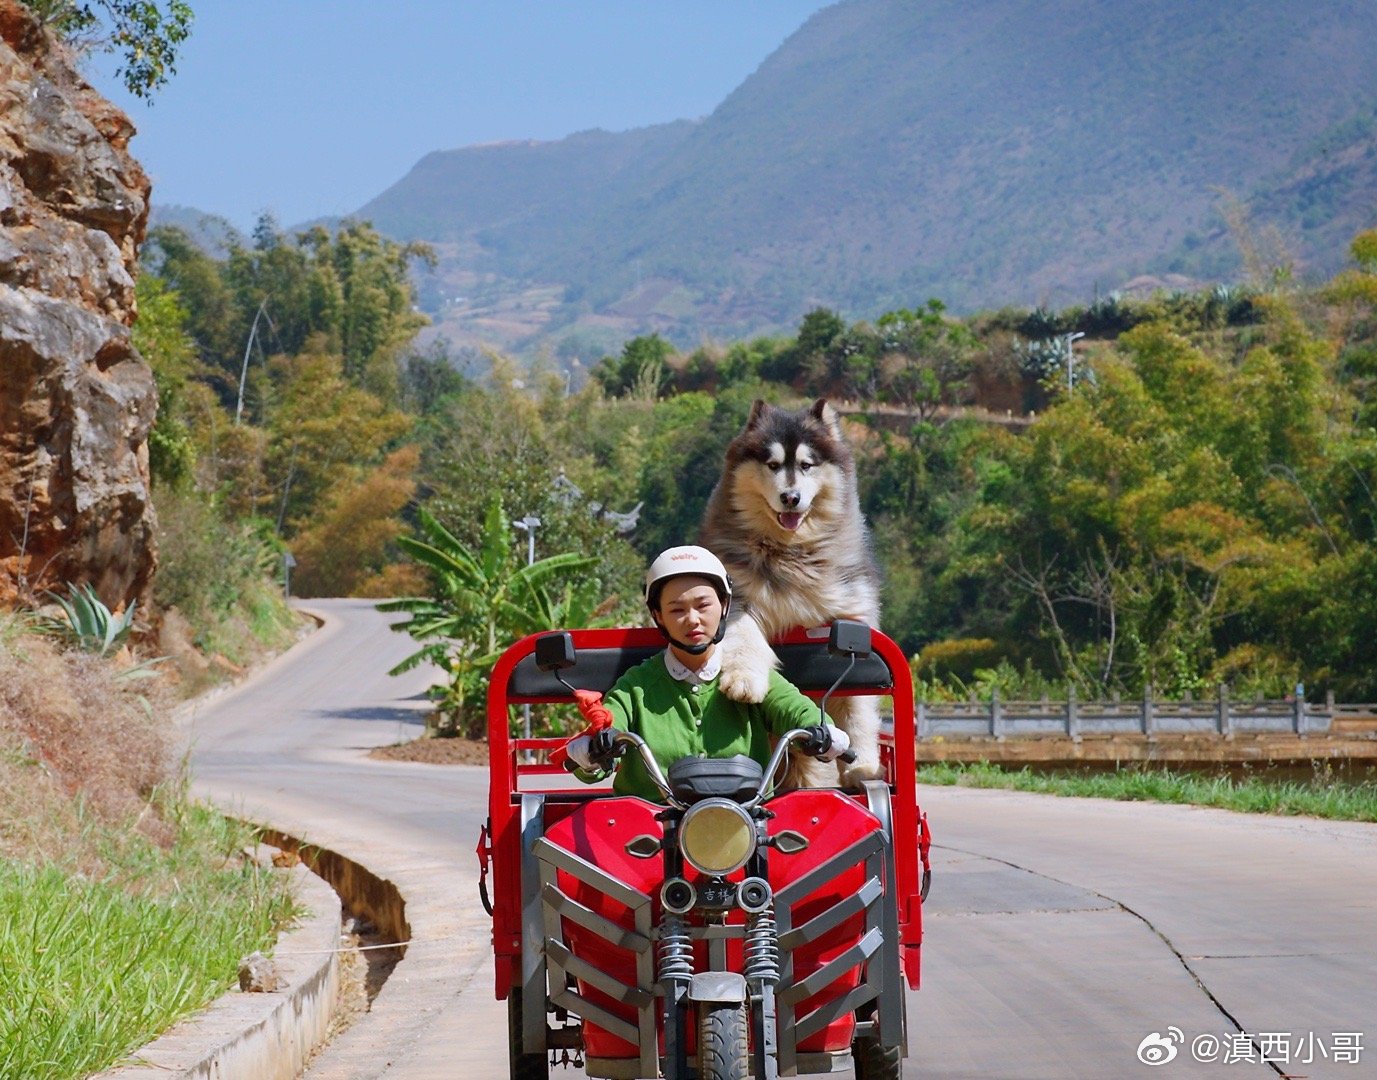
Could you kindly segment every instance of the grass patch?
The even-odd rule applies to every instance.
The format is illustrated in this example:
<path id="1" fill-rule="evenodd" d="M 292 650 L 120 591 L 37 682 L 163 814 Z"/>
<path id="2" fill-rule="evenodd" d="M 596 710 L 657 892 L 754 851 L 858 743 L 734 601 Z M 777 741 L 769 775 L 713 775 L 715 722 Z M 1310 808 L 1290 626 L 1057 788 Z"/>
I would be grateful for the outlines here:
<path id="1" fill-rule="evenodd" d="M 203 1007 L 234 983 L 240 958 L 255 949 L 268 949 L 294 911 L 281 874 L 262 869 L 239 853 L 252 839 L 247 830 L 209 810 L 179 802 L 162 810 L 175 835 L 170 845 L 93 820 L 84 820 L 85 846 L 101 851 L 105 872 L 95 877 L 69 866 L 0 859 L 0 1023 L 0 1075 L 40 1080 L 83 1076 L 111 1065 L 181 1018 Z"/>
<path id="2" fill-rule="evenodd" d="M 33 630 L 32 619 L 0 613 L 0 1078 L 81 1077 L 112 1064 L 233 985 L 241 956 L 256 949 L 271 949 L 277 931 L 294 912 L 283 875 L 259 868 L 241 854 L 252 839 L 247 830 L 206 808 L 190 805 L 177 778 L 178 739 L 168 716 L 168 696 L 153 679 L 137 683 L 119 676 L 123 661 L 70 651 Z"/>
<path id="3" fill-rule="evenodd" d="M 1377 821 L 1377 782 L 1350 783 L 1338 781 L 1321 768 L 1310 781 L 1276 780 L 1249 775 L 1240 779 L 1161 769 L 1134 768 L 1102 773 L 1067 771 L 1037 772 L 1027 768 L 1007 769 L 985 762 L 971 764 L 939 763 L 921 765 L 916 773 L 919 783 L 1001 789 L 1085 797 L 1198 805 L 1249 813 L 1312 816 L 1338 820 Z"/>

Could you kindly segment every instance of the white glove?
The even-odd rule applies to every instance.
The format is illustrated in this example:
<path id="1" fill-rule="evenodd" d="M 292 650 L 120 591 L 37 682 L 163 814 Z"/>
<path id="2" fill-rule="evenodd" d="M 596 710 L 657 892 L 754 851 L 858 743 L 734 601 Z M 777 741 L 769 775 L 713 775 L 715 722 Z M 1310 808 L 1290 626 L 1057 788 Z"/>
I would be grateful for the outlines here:
<path id="1" fill-rule="evenodd" d="M 828 749 L 818 756 L 818 760 L 829 762 L 835 761 L 840 755 L 849 749 L 850 743 L 849 736 L 845 729 L 829 723 L 827 727 L 831 739 L 831 743 Z"/>
<path id="2" fill-rule="evenodd" d="M 566 751 L 569 758 L 584 771 L 591 772 L 600 771 L 593 763 L 591 754 L 592 740 L 589 735 L 580 735 L 570 740 L 566 745 Z"/>

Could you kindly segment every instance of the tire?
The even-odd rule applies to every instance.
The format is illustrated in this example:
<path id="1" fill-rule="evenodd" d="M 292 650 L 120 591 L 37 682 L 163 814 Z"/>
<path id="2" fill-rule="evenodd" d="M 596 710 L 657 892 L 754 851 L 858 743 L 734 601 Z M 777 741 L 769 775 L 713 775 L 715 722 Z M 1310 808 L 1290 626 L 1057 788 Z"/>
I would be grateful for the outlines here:
<path id="1" fill-rule="evenodd" d="M 747 1039 L 746 1011 L 743 1005 L 704 1002 L 699 1004 L 700 1016 L 698 1051 L 699 1065 L 698 1080 L 750 1080 L 750 1067 Z"/>
<path id="2" fill-rule="evenodd" d="M 898 1047 L 883 1047 L 876 1036 L 866 1036 L 855 1039 L 852 1044 L 852 1052 L 856 1080 L 902 1080 L 903 1071 L 902 1060 L 902 1049 Z"/>
<path id="3" fill-rule="evenodd" d="M 526 1053 L 522 1051 L 522 992 L 520 987 L 513 985 L 509 992 L 507 1003 L 509 1038 L 509 1080 L 549 1080 L 549 1068 L 546 1053 Z"/>

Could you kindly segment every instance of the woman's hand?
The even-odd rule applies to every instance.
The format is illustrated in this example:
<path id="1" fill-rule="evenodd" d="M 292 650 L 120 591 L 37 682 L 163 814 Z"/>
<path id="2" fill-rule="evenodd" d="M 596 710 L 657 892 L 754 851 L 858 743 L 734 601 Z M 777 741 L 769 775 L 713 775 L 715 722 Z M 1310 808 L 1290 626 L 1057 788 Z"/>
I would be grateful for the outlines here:
<path id="1" fill-rule="evenodd" d="M 823 762 L 833 762 L 850 748 L 850 738 L 844 729 L 830 724 L 820 724 L 808 729 L 811 735 L 810 740 L 802 745 L 805 752 Z"/>

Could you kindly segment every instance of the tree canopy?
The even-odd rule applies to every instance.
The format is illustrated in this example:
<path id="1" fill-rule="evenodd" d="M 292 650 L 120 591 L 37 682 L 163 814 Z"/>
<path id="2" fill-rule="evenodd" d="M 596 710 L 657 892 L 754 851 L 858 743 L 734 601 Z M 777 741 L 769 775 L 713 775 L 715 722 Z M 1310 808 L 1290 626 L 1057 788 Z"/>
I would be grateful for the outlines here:
<path id="1" fill-rule="evenodd" d="M 72 0 L 21 0 L 54 30 L 79 45 L 94 46 L 120 55 L 122 59 L 116 72 L 131 93 L 147 100 L 176 73 L 175 62 L 180 48 L 190 35 L 194 17 L 192 6 L 184 0 L 99 0 L 89 3 Z"/>

